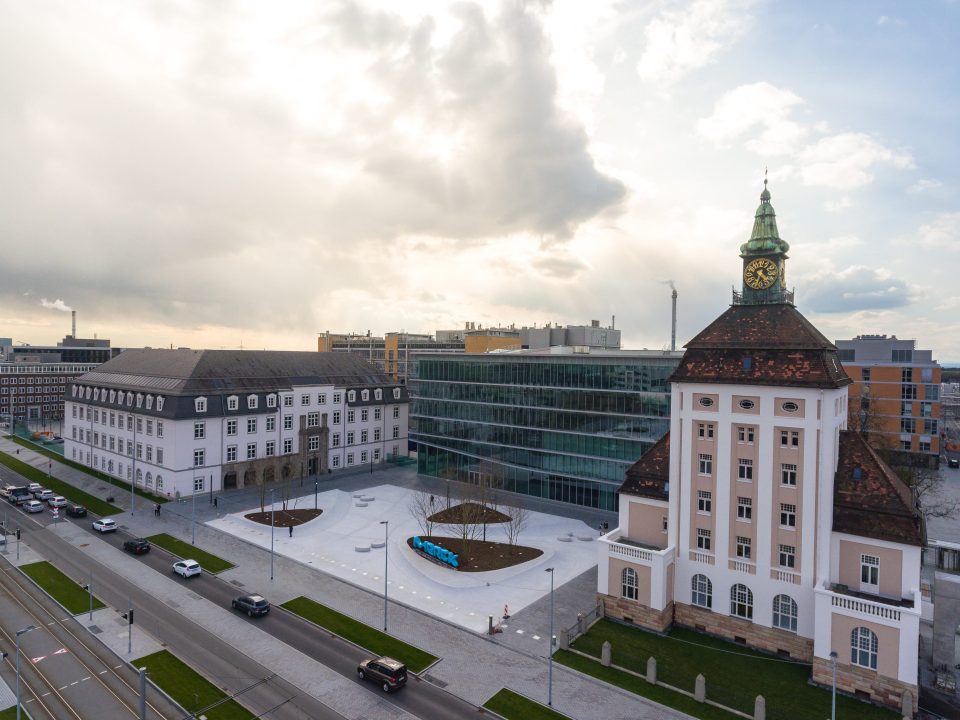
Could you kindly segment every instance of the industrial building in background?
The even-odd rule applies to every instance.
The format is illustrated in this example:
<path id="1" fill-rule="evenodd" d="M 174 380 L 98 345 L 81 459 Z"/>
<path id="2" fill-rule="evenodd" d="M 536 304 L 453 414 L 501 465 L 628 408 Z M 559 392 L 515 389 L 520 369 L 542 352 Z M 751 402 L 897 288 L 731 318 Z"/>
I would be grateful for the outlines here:
<path id="1" fill-rule="evenodd" d="M 13 425 L 23 421 L 25 433 L 27 428 L 40 433 L 58 434 L 64 413 L 64 394 L 67 383 L 76 377 L 93 369 L 121 352 L 120 348 L 111 348 L 109 339 L 81 338 L 76 337 L 76 311 L 72 315 L 71 334 L 55 345 L 43 346 L 16 344 L 13 338 L 0 338 L 0 419 Z"/>
<path id="2" fill-rule="evenodd" d="M 866 434 L 871 445 L 887 453 L 897 463 L 938 467 L 941 449 L 940 406 L 941 366 L 932 357 L 932 350 L 916 350 L 916 340 L 900 340 L 896 336 L 876 335 L 860 335 L 851 340 L 836 340 L 840 361 L 854 383 L 850 390 L 848 427 Z"/>
<path id="3" fill-rule="evenodd" d="M 637 351 L 598 349 L 582 345 L 484 353 L 416 353 L 409 386 L 412 398 L 410 439 L 416 443 L 418 472 L 435 477 L 456 480 L 557 501 L 606 510 L 616 510 L 616 492 L 628 467 L 668 431 L 670 411 L 669 377 L 677 367 L 681 353 L 666 351 Z M 584 329 L 546 328 L 535 334 L 541 336 L 557 329 L 567 339 Z M 605 330 L 590 326 L 586 331 Z"/>
<path id="4" fill-rule="evenodd" d="M 391 332 L 381 337 L 367 334 L 337 334 L 327 331 L 318 337 L 318 351 L 348 353 L 364 358 L 395 381 L 406 384 L 411 374 L 413 354 L 421 352 L 440 353 L 482 353 L 500 350 L 537 349 L 559 346 L 581 346 L 596 349 L 620 349 L 620 331 L 615 329 L 613 319 L 610 327 L 602 327 L 599 321 L 593 320 L 589 326 L 561 325 L 548 323 L 541 327 L 484 327 L 474 322 L 467 322 L 462 330 L 437 330 L 435 335 L 400 332 Z"/>

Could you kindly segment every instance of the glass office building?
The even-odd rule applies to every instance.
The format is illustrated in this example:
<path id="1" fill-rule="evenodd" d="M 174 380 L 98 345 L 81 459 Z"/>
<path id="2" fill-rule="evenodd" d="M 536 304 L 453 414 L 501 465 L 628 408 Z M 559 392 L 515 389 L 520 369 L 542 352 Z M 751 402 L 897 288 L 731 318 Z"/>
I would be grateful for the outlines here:
<path id="1" fill-rule="evenodd" d="M 459 355 L 417 354 L 410 386 L 412 399 L 410 439 L 415 440 L 420 474 L 500 487 L 504 490 L 607 510 L 616 510 L 616 493 L 627 469 L 669 429 L 670 395 L 668 379 L 676 367 L 682 352 L 606 351 L 577 352 L 571 348 L 555 348 L 551 350 Z"/>

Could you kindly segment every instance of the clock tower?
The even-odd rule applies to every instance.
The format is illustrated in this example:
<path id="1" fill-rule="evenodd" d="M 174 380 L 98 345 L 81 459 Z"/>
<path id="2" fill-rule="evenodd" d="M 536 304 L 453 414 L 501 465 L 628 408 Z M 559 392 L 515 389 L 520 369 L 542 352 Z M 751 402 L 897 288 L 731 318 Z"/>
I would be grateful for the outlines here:
<path id="1" fill-rule="evenodd" d="M 734 304 L 793 304 L 793 293 L 786 290 L 785 271 L 785 262 L 790 245 L 779 237 L 774 210 L 770 202 L 771 196 L 765 180 L 750 239 L 740 247 L 740 255 L 743 260 L 742 292 L 734 292 Z"/>

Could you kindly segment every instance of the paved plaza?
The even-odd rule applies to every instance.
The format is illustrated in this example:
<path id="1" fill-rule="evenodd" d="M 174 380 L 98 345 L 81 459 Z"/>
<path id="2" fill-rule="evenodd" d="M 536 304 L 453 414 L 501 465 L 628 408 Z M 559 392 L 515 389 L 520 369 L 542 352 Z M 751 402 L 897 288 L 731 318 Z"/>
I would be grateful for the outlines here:
<path id="1" fill-rule="evenodd" d="M 407 545 L 407 540 L 424 532 L 408 508 L 415 490 L 391 485 L 378 485 L 356 491 L 329 490 L 318 495 L 317 503 L 324 513 L 316 519 L 295 528 L 291 537 L 286 528 L 275 528 L 273 541 L 275 553 L 303 562 L 373 593 L 384 593 L 385 549 L 388 562 L 388 593 L 391 599 L 471 631 L 484 632 L 490 615 L 498 622 L 506 605 L 512 615 L 550 593 L 550 580 L 545 568 L 554 567 L 556 586 L 560 586 L 597 565 L 597 531 L 578 520 L 531 512 L 517 543 L 543 550 L 542 556 L 517 566 L 489 572 L 460 572 L 423 557 Z M 210 526 L 269 550 L 271 543 L 271 528 L 243 517 L 247 513 L 260 510 L 259 505 L 206 523 Z M 487 530 L 487 541 L 507 542 L 503 525 L 489 524 Z M 433 535 L 454 535 L 452 526 L 435 524 Z M 298 507 L 313 507 L 313 496 L 300 497 Z M 390 528 L 386 548 L 382 547 L 386 527 Z"/>

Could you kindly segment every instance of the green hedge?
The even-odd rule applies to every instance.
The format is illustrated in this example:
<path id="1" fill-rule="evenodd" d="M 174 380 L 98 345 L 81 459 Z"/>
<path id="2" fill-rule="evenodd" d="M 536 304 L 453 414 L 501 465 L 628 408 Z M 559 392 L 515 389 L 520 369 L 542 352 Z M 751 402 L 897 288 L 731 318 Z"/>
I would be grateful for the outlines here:
<path id="1" fill-rule="evenodd" d="M 6 453 L 0 452 L 0 463 L 33 482 L 36 482 L 75 503 L 86 506 L 91 512 L 101 516 L 107 516 L 123 512 L 123 510 L 80 489 L 64 481 L 48 475 L 44 472 Z"/>
<path id="2" fill-rule="evenodd" d="M 216 573 L 235 567 L 235 565 L 224 559 L 203 550 L 194 545 L 178 539 L 166 533 L 162 533 L 146 538 L 152 543 L 183 559 L 192 559 L 197 561 L 205 572 Z"/>
<path id="3" fill-rule="evenodd" d="M 256 717 L 237 702 L 231 699 L 222 691 L 168 651 L 163 650 L 133 661 L 134 668 L 147 668 L 150 679 L 195 717 L 202 714 L 210 720 L 252 720 Z"/>
<path id="4" fill-rule="evenodd" d="M 73 615 L 77 615 L 89 611 L 90 605 L 90 598 L 88 592 L 81 586 L 87 582 L 89 578 L 83 578 L 82 582 L 73 580 L 47 561 L 41 561 L 20 566 L 20 569 Z M 106 606 L 94 595 L 93 600 L 93 610 L 99 609 Z"/>

